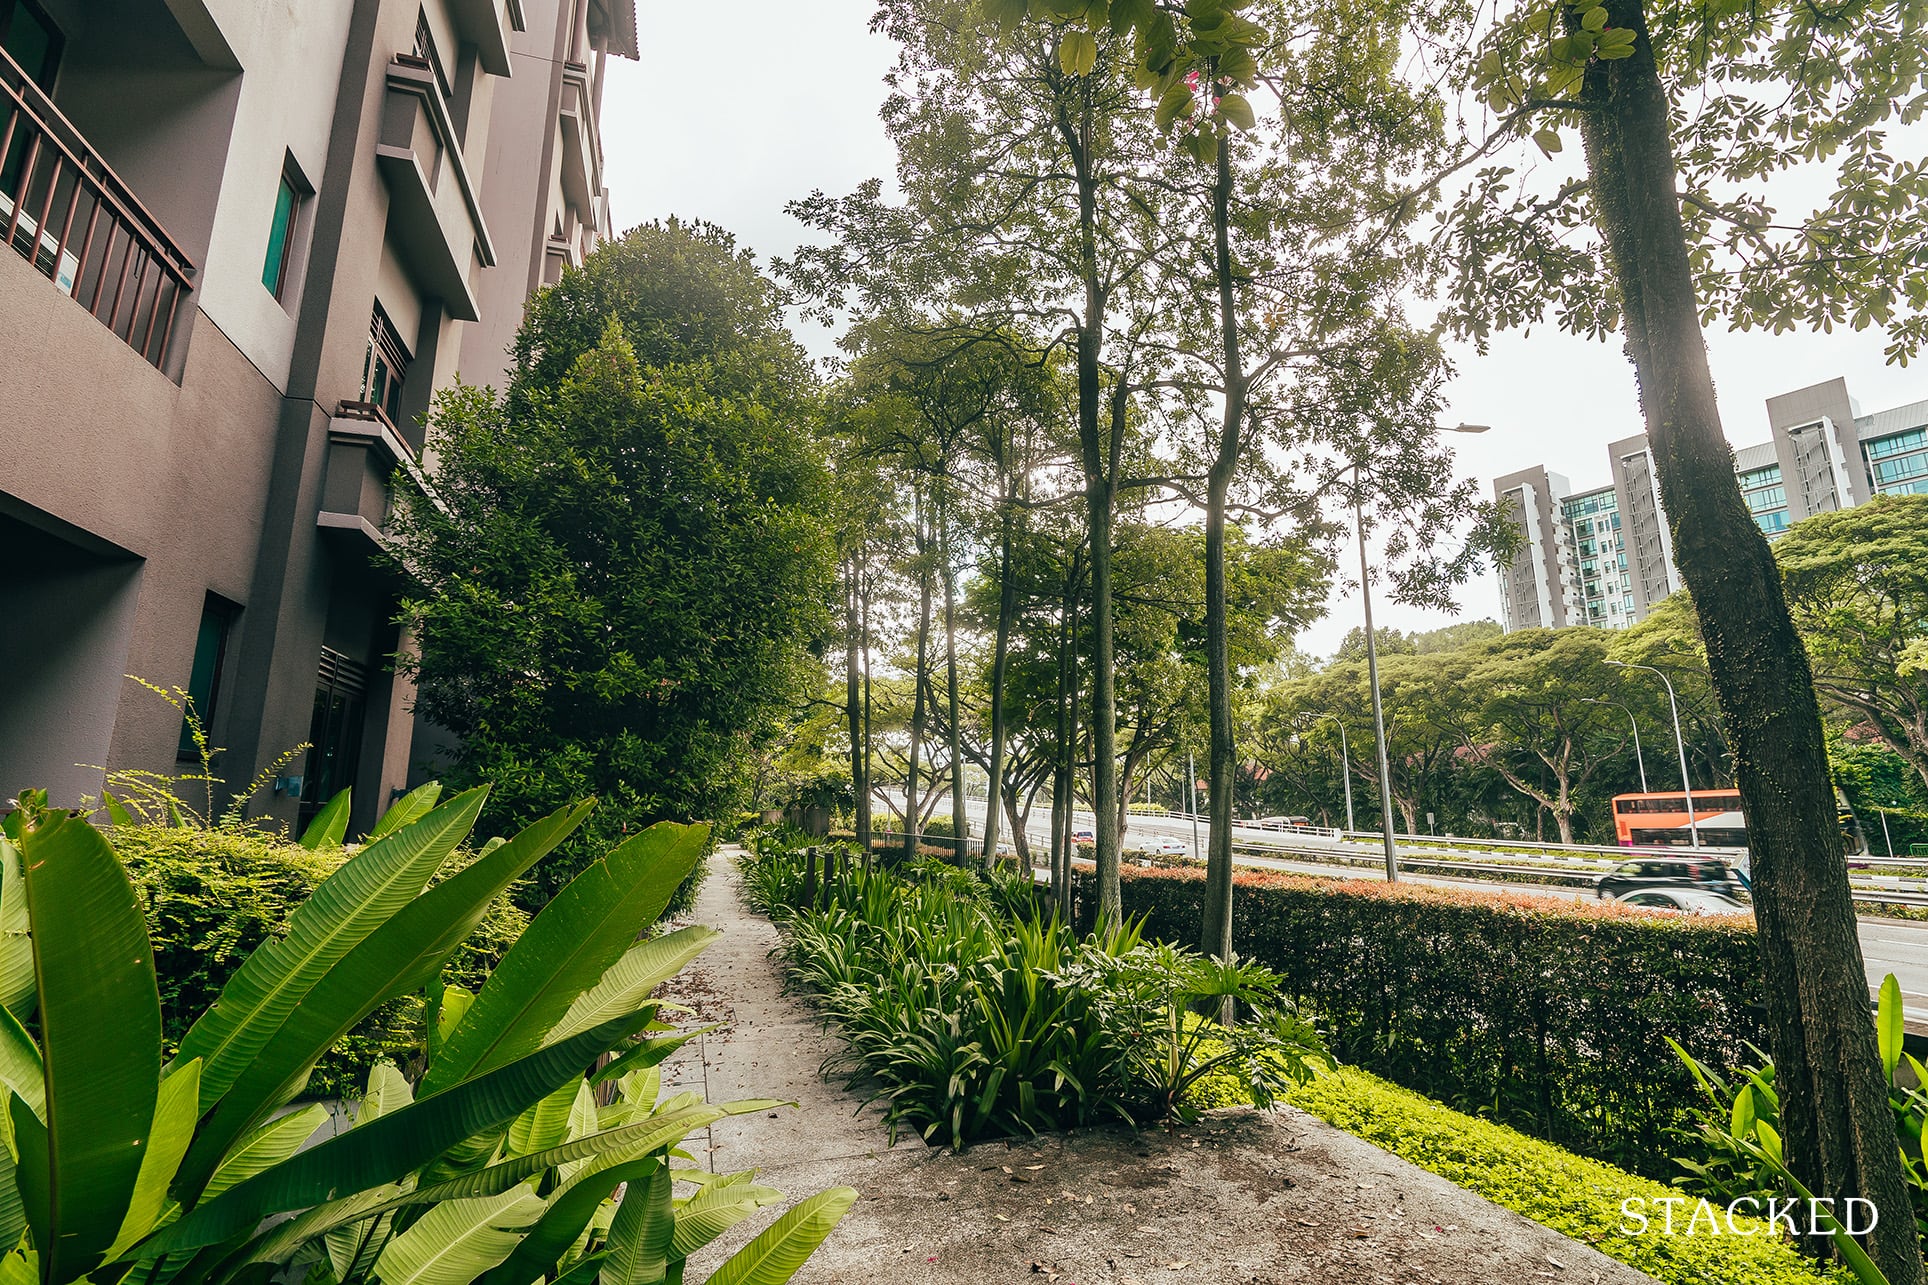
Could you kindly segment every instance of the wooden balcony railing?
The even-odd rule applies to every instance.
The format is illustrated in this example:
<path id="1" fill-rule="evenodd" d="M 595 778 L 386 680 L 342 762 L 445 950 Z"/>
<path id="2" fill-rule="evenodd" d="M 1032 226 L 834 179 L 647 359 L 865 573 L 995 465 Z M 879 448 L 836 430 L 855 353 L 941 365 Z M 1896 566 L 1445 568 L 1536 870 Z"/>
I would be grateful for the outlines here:
<path id="1" fill-rule="evenodd" d="M 164 367 L 181 302 L 191 290 L 195 264 L 37 85 L 0 50 L 0 225 L 8 245 L 153 365 Z"/>

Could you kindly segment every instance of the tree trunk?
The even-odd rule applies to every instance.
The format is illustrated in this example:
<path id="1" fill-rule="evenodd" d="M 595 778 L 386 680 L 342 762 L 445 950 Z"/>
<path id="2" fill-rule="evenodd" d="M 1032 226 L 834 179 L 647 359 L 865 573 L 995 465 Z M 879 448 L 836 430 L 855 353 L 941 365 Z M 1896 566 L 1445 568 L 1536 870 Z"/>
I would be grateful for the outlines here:
<path id="1" fill-rule="evenodd" d="M 1232 187 L 1229 138 L 1220 139 L 1211 208 L 1225 394 L 1217 451 L 1209 472 L 1207 489 L 1204 592 L 1209 719 L 1208 744 L 1208 855 L 1199 945 L 1205 954 L 1229 963 L 1232 955 L 1233 923 L 1232 814 L 1235 788 L 1236 752 L 1232 714 L 1226 579 L 1226 508 L 1231 484 L 1241 455 L 1246 390 L 1234 290 L 1234 266 L 1230 247 L 1229 210 Z"/>
<path id="2" fill-rule="evenodd" d="M 845 632 L 846 636 L 846 713 L 850 744 L 850 768 L 853 794 L 855 830 L 867 853 L 870 828 L 869 783 L 866 772 L 867 747 L 865 740 L 864 715 L 859 657 L 861 644 L 860 601 L 861 559 L 860 550 L 853 550 L 846 558 Z"/>
<path id="3" fill-rule="evenodd" d="M 1082 577 L 1074 552 L 1067 573 L 1061 607 L 1059 650 L 1059 694 L 1056 762 L 1054 768 L 1052 807 L 1053 887 L 1062 921 L 1071 923 L 1072 903 L 1071 873 L 1074 850 L 1071 838 L 1073 830 L 1075 751 L 1077 735 L 1076 703 L 1075 620 L 1078 587 Z"/>
<path id="4" fill-rule="evenodd" d="M 939 478 L 940 493 L 937 507 L 938 539 L 943 594 L 946 659 L 948 751 L 950 755 L 952 846 L 955 859 L 962 864 L 968 854 L 969 824 L 965 792 L 965 761 L 962 753 L 959 713 L 959 684 L 955 632 L 955 574 L 951 559 L 948 480 Z"/>
<path id="5" fill-rule="evenodd" d="M 1639 0 L 1609 0 L 1610 23 L 1636 31 L 1632 57 L 1590 65 L 1583 80 L 1583 133 L 1594 201 L 1622 296 L 1625 332 L 1681 576 L 1693 594 L 1748 823 L 1767 1010 L 1790 1167 L 1820 1198 L 1869 1198 L 1881 1213 L 1868 1250 L 1893 1285 L 1919 1285 L 1922 1262 L 1880 1063 L 1809 660 L 1791 619 L 1768 543 L 1745 507 L 1721 427 L 1680 211 L 1669 109 Z"/>
<path id="6" fill-rule="evenodd" d="M 872 818 L 870 792 L 872 780 L 872 691 L 869 665 L 870 649 L 870 581 L 867 557 L 861 567 L 859 605 L 861 620 L 863 669 L 862 680 L 862 735 L 863 745 L 861 759 L 866 788 L 861 815 L 867 824 Z M 859 841 L 862 847 L 866 874 L 871 870 L 873 859 L 873 830 L 859 826 Z"/>
<path id="7" fill-rule="evenodd" d="M 1006 750 L 1006 726 L 1004 703 L 1010 633 L 1016 608 L 1016 588 L 1011 572 L 1013 537 L 1013 516 L 1008 502 L 1001 513 L 998 576 L 1001 584 L 990 688 L 990 733 L 991 741 L 983 858 L 987 867 L 995 863 L 999 834 L 998 804 L 1002 800 Z M 1021 858 L 1027 852 L 1021 828 L 1014 821 L 1013 834 Z"/>
<path id="8" fill-rule="evenodd" d="M 923 814 L 917 796 L 918 765 L 927 715 L 926 678 L 932 609 L 932 580 L 929 559 L 930 545 L 921 492 L 915 501 L 916 545 L 919 563 L 919 613 L 916 646 L 915 672 L 913 676 L 914 695 L 906 789 L 905 833 L 903 854 L 906 861 L 916 858 Z"/>
<path id="9" fill-rule="evenodd" d="M 1077 182 L 1079 267 L 1084 296 L 1082 313 L 1075 334 L 1079 437 L 1085 494 L 1091 580 L 1092 673 L 1088 720 L 1093 738 L 1092 796 L 1097 874 L 1097 923 L 1116 923 L 1123 917 L 1119 875 L 1119 832 L 1117 828 L 1116 715 L 1111 552 L 1115 472 L 1109 463 L 1121 442 L 1116 438 L 1107 443 L 1104 431 L 1104 393 L 1101 364 L 1108 301 L 1097 259 L 1097 181 L 1091 159 L 1091 104 L 1081 103 L 1077 122 L 1060 113 L 1059 129 L 1073 164 Z M 1127 394 L 1121 371 L 1113 390 L 1114 401 L 1122 404 Z M 1122 406 L 1113 407 L 1114 434 L 1123 432 Z"/>

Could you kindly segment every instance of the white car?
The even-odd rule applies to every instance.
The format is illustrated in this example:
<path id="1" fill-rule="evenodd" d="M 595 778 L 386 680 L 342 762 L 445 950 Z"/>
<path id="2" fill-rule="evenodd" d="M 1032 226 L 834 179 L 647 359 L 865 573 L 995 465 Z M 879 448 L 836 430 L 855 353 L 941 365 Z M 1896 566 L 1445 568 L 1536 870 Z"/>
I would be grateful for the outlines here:
<path id="1" fill-rule="evenodd" d="M 1692 915 L 1717 915 L 1752 914 L 1751 906 L 1717 891 L 1688 886 L 1672 887 L 1651 886 L 1627 892 L 1614 899 L 1619 903 L 1643 908 L 1664 910 Z"/>
<path id="2" fill-rule="evenodd" d="M 1144 845 L 1143 850 L 1153 855 L 1164 856 L 1189 855 L 1189 846 L 1180 840 L 1169 838 L 1155 838 Z"/>

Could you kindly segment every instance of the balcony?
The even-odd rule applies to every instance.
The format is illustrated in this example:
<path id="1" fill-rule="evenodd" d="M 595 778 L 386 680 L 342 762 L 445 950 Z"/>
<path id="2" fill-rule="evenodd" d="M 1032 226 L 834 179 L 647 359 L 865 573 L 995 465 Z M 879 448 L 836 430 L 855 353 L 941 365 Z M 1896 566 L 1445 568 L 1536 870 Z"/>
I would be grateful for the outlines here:
<path id="1" fill-rule="evenodd" d="M 70 297 L 150 363 L 165 370 L 183 302 L 193 289 L 194 263 L 70 121 L 8 55 L 0 51 L 0 228 L 6 242 L 64 294 Z"/>
<path id="2" fill-rule="evenodd" d="M 511 76 L 509 33 L 525 31 L 526 27 L 520 0 L 450 0 L 449 9 L 463 39 L 475 45 L 483 69 L 489 74 L 502 77 Z"/>
<path id="3" fill-rule="evenodd" d="M 389 514 L 393 479 L 398 465 L 427 493 L 434 496 L 415 451 L 379 407 L 364 402 L 343 401 L 329 421 L 329 447 L 317 523 L 324 537 L 341 550 L 369 559 L 387 548 L 385 530 Z"/>
<path id="4" fill-rule="evenodd" d="M 494 266 L 496 258 L 484 221 L 477 192 L 431 68 L 424 59 L 398 54 L 390 64 L 382 130 L 376 149 L 377 162 L 390 193 L 389 236 L 428 294 L 440 297 L 450 317 L 470 322 L 480 318 L 472 283 L 474 266 Z"/>
<path id="5" fill-rule="evenodd" d="M 603 187 L 601 173 L 602 155 L 594 97 L 589 70 L 584 64 L 564 63 L 560 122 L 563 150 L 561 181 L 565 199 L 576 210 L 579 221 L 597 228 Z"/>

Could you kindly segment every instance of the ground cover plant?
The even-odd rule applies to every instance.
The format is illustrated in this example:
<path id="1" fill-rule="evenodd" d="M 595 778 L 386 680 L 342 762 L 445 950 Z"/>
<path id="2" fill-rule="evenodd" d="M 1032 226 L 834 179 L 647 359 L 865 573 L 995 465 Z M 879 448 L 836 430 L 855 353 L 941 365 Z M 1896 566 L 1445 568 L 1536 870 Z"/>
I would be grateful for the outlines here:
<path id="1" fill-rule="evenodd" d="M 27 791 L 0 828 L 0 1255 L 0 1280 L 200 1285 L 292 1278 L 318 1285 L 521 1285 L 557 1279 L 683 1280 L 686 1257 L 781 1195 L 742 1174 L 718 1175 L 674 1166 L 684 1138 L 725 1115 L 778 1106 L 766 1101 L 709 1104 L 692 1094 L 662 1094 L 654 1066 L 689 1037 L 661 1025 L 654 993 L 717 935 L 701 926 L 644 936 L 708 843 L 707 826 L 655 825 L 587 865 L 525 928 L 473 990 L 449 979 L 447 961 L 507 889 L 581 825 L 591 804 L 567 806 L 435 879 L 469 834 L 488 792 L 480 787 L 428 808 L 420 795 L 404 801 L 243 961 L 168 1056 L 152 943 L 135 888 L 105 832 Z M 419 992 L 425 1061 L 411 1074 L 377 1061 L 347 1129 L 303 1149 L 330 1114 L 321 1104 L 284 1114 L 325 1054 L 375 1009 Z M 857 1196 L 839 1187 L 800 1201 L 708 1277 L 712 1285 L 787 1281 Z"/>
<path id="2" fill-rule="evenodd" d="M 1106 1119 L 1138 1121 L 1195 1115 L 1191 1091 L 1206 1079 L 1230 1077 L 1250 1101 L 1267 1105 L 1325 1055 L 1315 1029 L 1280 992 L 1276 975 L 1255 964 L 1222 965 L 1186 950 L 1144 941 L 1129 924 L 1079 936 L 1040 908 L 1024 875 L 981 874 L 923 860 L 894 871 L 765 844 L 743 864 L 746 897 L 783 928 L 783 954 L 793 979 L 813 993 L 845 1047 L 829 1067 L 882 1102 L 890 1127 L 913 1129 L 928 1142 L 959 1147 L 978 1139 L 1076 1127 Z M 1195 1019 L 1194 1010 L 1218 1011 L 1228 999 L 1238 1005 L 1238 1022 L 1229 1029 Z"/>
<path id="3" fill-rule="evenodd" d="M 1288 1101 L 1335 1126 L 1541 1224 L 1587 1244 L 1667 1285 L 1817 1285 L 1846 1282 L 1846 1274 L 1821 1268 L 1757 1219 L 1735 1216 L 1739 1234 L 1707 1231 L 1704 1218 L 1698 1228 L 1684 1229 L 1691 1212 L 1678 1215 L 1675 1235 L 1664 1234 L 1660 1201 L 1681 1196 L 1678 1189 L 1572 1153 L 1499 1124 L 1469 1116 L 1352 1067 L 1317 1077 L 1291 1091 Z M 1645 1231 L 1622 1210 L 1628 1200 L 1644 1202 L 1629 1207 L 1651 1215 Z"/>

